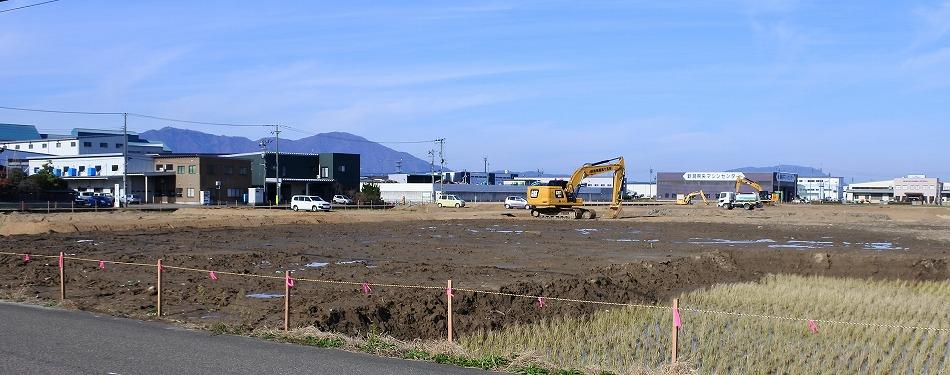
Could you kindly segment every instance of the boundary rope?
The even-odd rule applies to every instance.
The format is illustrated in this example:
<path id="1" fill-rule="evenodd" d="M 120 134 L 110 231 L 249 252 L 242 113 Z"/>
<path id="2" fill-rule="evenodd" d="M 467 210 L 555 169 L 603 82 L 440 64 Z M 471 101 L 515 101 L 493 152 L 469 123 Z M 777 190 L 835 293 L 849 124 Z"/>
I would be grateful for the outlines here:
<path id="1" fill-rule="evenodd" d="M 679 306 L 678 311 L 741 317 L 802 322 L 813 322 L 825 324 L 894 329 L 917 330 L 937 332 L 950 332 L 950 328 L 880 323 L 859 322 L 830 319 L 816 319 L 741 312 L 734 312 Z M 452 288 L 450 292 L 466 292 L 474 294 L 492 295 L 543 301 L 554 301 L 623 307 L 666 310 L 675 310 L 672 306 L 626 303 L 565 298 L 512 293 L 488 291 L 464 288 Z M 402 284 L 372 283 L 304 278 L 292 278 L 297 281 L 339 285 L 368 286 L 386 288 L 418 289 L 427 290 L 441 290 L 449 292 L 446 287 Z M 267 279 L 284 280 L 285 276 L 274 276 L 223 271 L 166 265 L 162 265 L 163 269 L 216 274 Z M 65 255 L 62 259 L 86 262 L 100 262 L 111 264 L 150 267 L 157 267 L 157 264 L 117 261 L 83 258 Z M 48 255 L 10 252 L 0 252 L 0 255 L 25 256 L 50 259 L 58 259 L 60 255 Z"/>

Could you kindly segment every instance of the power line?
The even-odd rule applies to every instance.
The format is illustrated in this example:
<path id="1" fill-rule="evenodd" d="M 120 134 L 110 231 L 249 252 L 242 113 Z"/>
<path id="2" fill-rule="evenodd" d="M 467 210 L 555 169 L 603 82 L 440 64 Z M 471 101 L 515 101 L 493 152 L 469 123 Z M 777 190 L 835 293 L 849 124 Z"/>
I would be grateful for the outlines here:
<path id="1" fill-rule="evenodd" d="M 48 1 L 42 2 L 13 8 L 2 10 L 0 10 L 0 13 L 8 12 L 21 9 L 37 6 L 41 5 L 56 2 L 60 0 L 50 0 Z"/>
<path id="2" fill-rule="evenodd" d="M 34 109 L 28 108 L 12 107 L 0 106 L 0 109 L 14 110 L 19 111 L 36 112 L 49 113 L 70 114 L 93 115 L 121 115 L 124 113 L 118 112 L 99 112 L 77 111 L 52 110 L 42 109 Z"/>
<path id="3" fill-rule="evenodd" d="M 173 122 L 206 125 L 217 126 L 240 127 L 265 127 L 274 126 L 274 124 L 243 124 L 229 123 L 207 122 L 200 121 L 188 120 L 175 119 L 157 116 L 133 113 L 128 113 L 129 116 L 159 120 Z"/>

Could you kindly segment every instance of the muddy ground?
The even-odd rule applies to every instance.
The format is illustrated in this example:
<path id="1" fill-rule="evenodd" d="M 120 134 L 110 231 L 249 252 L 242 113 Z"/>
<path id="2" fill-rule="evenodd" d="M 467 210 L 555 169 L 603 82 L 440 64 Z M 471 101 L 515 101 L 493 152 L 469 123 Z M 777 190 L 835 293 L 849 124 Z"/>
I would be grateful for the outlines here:
<path id="1" fill-rule="evenodd" d="M 395 213 L 361 213 L 346 221 L 345 216 L 322 216 L 317 223 L 266 225 L 266 220 L 253 227 L 202 228 L 188 225 L 161 225 L 159 229 L 100 230 L 8 236 L 0 239 L 0 251 L 55 254 L 61 251 L 76 257 L 150 263 L 161 257 L 167 265 L 277 276 L 290 269 L 295 277 L 360 282 L 404 284 L 444 287 L 446 279 L 454 279 L 455 287 L 614 302 L 663 302 L 679 292 L 726 282 L 755 280 L 769 273 L 912 279 L 950 279 L 948 244 L 939 233 L 946 223 L 929 224 L 925 221 L 895 222 L 889 218 L 865 217 L 882 223 L 786 223 L 760 219 L 730 222 L 687 222 L 652 220 L 649 214 L 622 220 L 569 221 L 503 216 L 506 212 L 452 211 L 441 220 L 411 217 L 400 220 L 370 220 L 364 218 Z M 299 283 L 292 293 L 292 324 L 351 334 L 384 333 L 401 338 L 435 338 L 445 336 L 445 291 L 375 287 L 368 297 L 355 285 Z M 284 281 L 223 275 L 213 282 L 207 274 L 169 269 L 163 274 L 164 319 L 203 324 L 222 322 L 253 327 L 282 325 L 282 298 L 254 298 L 252 294 L 282 295 Z M 78 308 L 119 315 L 151 319 L 155 309 L 155 268 L 109 264 L 103 271 L 94 263 L 69 262 L 66 267 L 68 298 Z M 456 331 L 462 334 L 555 315 L 584 315 L 603 306 L 549 301 L 542 311 L 533 300 L 455 292 Z M 0 292 L 8 297 L 54 300 L 59 292 L 56 259 L 37 259 L 25 264 L 20 257 L 0 256 Z M 683 221 L 697 211 L 684 211 Z"/>

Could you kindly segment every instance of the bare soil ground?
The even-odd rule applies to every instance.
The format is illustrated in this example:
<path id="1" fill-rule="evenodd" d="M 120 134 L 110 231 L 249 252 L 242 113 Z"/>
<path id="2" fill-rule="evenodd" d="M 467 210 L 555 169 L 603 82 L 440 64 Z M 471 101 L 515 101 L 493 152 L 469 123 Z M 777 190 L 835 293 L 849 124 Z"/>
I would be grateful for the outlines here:
<path id="1" fill-rule="evenodd" d="M 524 211 L 502 209 L 495 205 L 458 209 L 402 207 L 386 211 L 348 211 L 313 213 L 242 209 L 183 209 L 173 213 L 0 214 L 0 251 L 54 254 L 63 251 L 76 257 L 150 263 L 161 257 L 169 265 L 278 276 L 291 269 L 295 277 L 362 282 L 445 286 L 445 279 L 454 279 L 455 287 L 614 302 L 663 302 L 676 293 L 726 282 L 756 280 L 769 273 L 908 279 L 950 279 L 950 209 L 939 207 L 814 206 L 782 205 L 752 212 L 699 206 L 628 207 L 620 218 L 579 221 L 531 219 Z M 442 290 L 377 287 L 366 297 L 358 286 L 302 283 L 292 293 L 292 323 L 350 334 L 387 333 L 402 338 L 435 338 L 444 335 L 445 298 Z M 283 281 L 222 275 L 214 282 L 204 273 L 167 270 L 163 282 L 165 318 L 200 324 L 219 323 L 278 326 L 282 318 L 282 298 L 249 298 L 254 293 L 283 294 Z M 101 271 L 95 263 L 67 262 L 68 298 L 79 308 L 147 319 L 154 311 L 155 268 L 112 265 Z M 602 307 L 586 304 L 549 302 L 543 311 L 532 300 L 458 292 L 455 303 L 459 333 L 539 319 L 550 314 L 581 315 Z M 56 259 L 38 259 L 26 264 L 20 257 L 0 256 L 0 293 L 8 297 L 54 299 L 58 290 Z"/>

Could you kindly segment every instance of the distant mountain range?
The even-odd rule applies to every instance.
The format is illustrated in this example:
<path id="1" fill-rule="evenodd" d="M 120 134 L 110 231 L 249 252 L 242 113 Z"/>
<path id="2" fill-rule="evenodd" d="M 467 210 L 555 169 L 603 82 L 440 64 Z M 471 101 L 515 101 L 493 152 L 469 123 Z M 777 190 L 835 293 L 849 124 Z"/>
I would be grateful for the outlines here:
<path id="1" fill-rule="evenodd" d="M 366 139 L 346 132 L 329 132 L 295 140 L 280 138 L 280 152 L 297 153 L 328 153 L 333 152 L 361 154 L 361 175 L 383 174 L 395 172 L 397 162 L 401 161 L 402 172 L 429 172 L 429 163 L 408 153 L 397 151 Z M 162 142 L 174 152 L 179 153 L 239 153 L 260 151 L 259 141 L 243 137 L 217 135 L 191 130 L 166 127 L 161 129 L 145 131 L 139 135 L 148 140 Z M 268 147 L 268 151 L 275 151 L 273 141 Z"/>
<path id="2" fill-rule="evenodd" d="M 745 167 L 728 170 L 728 172 L 762 173 L 763 172 L 773 172 L 777 171 L 781 172 L 794 173 L 802 177 L 812 177 L 827 176 L 830 174 L 823 171 L 823 170 L 805 166 L 791 165 L 775 165 L 777 166 L 755 167 Z"/>

